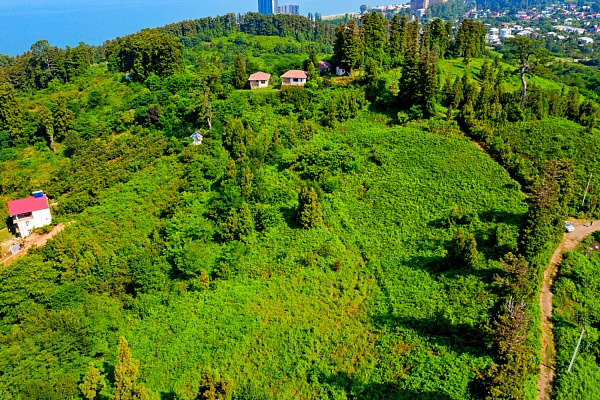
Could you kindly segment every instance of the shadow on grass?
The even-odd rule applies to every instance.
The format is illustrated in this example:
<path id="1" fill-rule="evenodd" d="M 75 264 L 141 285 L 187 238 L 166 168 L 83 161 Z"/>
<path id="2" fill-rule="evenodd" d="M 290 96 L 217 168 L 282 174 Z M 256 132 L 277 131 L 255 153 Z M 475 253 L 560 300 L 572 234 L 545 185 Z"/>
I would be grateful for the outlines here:
<path id="1" fill-rule="evenodd" d="M 421 319 L 390 314 L 381 314 L 373 317 L 373 323 L 377 326 L 390 328 L 390 331 L 403 330 L 410 330 L 422 337 L 427 339 L 430 343 L 444 347 L 457 353 L 467 353 L 479 357 L 492 355 L 490 351 L 484 344 L 486 340 L 485 334 L 479 327 L 466 324 L 456 324 L 450 321 L 441 314 L 436 315 L 430 318 Z"/>
<path id="2" fill-rule="evenodd" d="M 398 384 L 393 382 L 379 383 L 372 383 L 364 385 L 358 382 L 346 372 L 342 372 L 319 380 L 327 384 L 338 387 L 346 392 L 348 399 L 357 400 L 449 400 L 452 398 L 445 393 L 437 391 L 423 391 L 412 389 L 403 388 Z"/>

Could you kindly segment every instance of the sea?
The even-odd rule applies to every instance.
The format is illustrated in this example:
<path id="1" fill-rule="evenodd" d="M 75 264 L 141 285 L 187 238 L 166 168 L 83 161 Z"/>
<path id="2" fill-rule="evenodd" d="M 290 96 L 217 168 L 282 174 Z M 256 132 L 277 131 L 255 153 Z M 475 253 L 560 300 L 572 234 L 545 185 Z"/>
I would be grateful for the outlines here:
<path id="1" fill-rule="evenodd" d="M 144 28 L 156 27 L 183 20 L 222 15 L 231 12 L 237 14 L 258 10 L 258 0 L 218 0 L 214 1 L 200 0 L 101 0 L 0 0 L 0 54 L 18 55 L 28 51 L 32 44 L 41 39 L 45 39 L 52 45 L 61 47 L 74 46 L 81 42 L 91 45 L 99 45 L 105 41 L 136 32 Z M 280 5 L 288 3 L 300 6 L 300 15 L 319 13 L 324 16 L 358 11 L 365 0 L 288 0 L 279 0 Z"/>

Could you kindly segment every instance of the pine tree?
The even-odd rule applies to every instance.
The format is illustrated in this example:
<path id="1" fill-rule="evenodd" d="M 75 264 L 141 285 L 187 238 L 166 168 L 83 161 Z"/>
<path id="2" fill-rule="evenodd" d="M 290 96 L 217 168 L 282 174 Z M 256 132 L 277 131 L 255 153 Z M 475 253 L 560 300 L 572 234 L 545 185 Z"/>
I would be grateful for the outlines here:
<path id="1" fill-rule="evenodd" d="M 523 36 L 515 36 L 517 37 L 507 39 L 505 44 L 509 52 L 519 63 L 519 70 L 522 86 L 521 108 L 525 107 L 527 92 L 527 82 L 524 76 L 533 69 L 533 63 L 529 60 L 533 57 L 543 63 L 547 61 L 549 57 L 545 49 L 542 47 L 544 43 L 540 40 L 536 40 Z"/>
<path id="2" fill-rule="evenodd" d="M 313 187 L 309 188 L 303 187 L 300 192 L 298 197 L 299 205 L 299 221 L 301 226 L 306 229 L 315 227 L 323 223 L 323 217 L 320 203 L 318 201 L 317 195 Z"/>
<path id="3" fill-rule="evenodd" d="M 439 85 L 437 59 L 436 53 L 426 50 L 422 52 L 419 64 L 419 70 L 420 74 L 419 81 L 419 95 L 418 99 L 423 113 L 424 118 L 428 118 L 434 115 L 435 111 L 435 106 L 439 89 Z"/>
<path id="4" fill-rule="evenodd" d="M 119 336 L 118 359 L 114 372 L 115 378 L 115 387 L 112 400 L 147 400 L 149 396 L 143 384 L 137 384 L 136 382 L 140 375 L 138 369 L 139 365 L 139 361 L 133 359 L 126 340 L 123 336 Z"/>
<path id="5" fill-rule="evenodd" d="M 484 26 L 480 22 L 476 22 L 471 19 L 465 18 L 459 27 L 456 36 L 456 55 L 459 57 L 463 57 L 468 68 L 471 60 L 473 58 L 481 57 L 484 53 L 485 49 L 485 35 L 486 31 Z"/>
<path id="6" fill-rule="evenodd" d="M 577 121 L 579 116 L 579 94 L 578 89 L 574 88 L 569 91 L 569 100 L 567 106 L 566 115 L 568 119 L 573 121 Z"/>
<path id="7" fill-rule="evenodd" d="M 79 386 L 80 389 L 85 398 L 92 400 L 96 398 L 98 393 L 104 385 L 104 380 L 102 376 L 98 370 L 90 363 L 88 370 L 85 375 L 83 381 Z"/>
<path id="8" fill-rule="evenodd" d="M 54 121 L 54 131 L 59 138 L 59 140 L 65 137 L 71 123 L 73 122 L 74 118 L 73 112 L 67 108 L 66 100 L 62 97 L 57 100 L 56 108 L 53 113 Z"/>
<path id="9" fill-rule="evenodd" d="M 399 65 L 402 55 L 402 38 L 403 38 L 401 30 L 399 14 L 394 14 L 391 21 L 390 33 L 388 49 L 388 53 L 390 57 L 392 66 L 394 67 Z"/>
<path id="10" fill-rule="evenodd" d="M 54 139 L 54 119 L 51 111 L 45 106 L 41 106 L 39 111 L 38 120 L 42 128 L 45 132 L 49 138 L 50 146 L 53 152 L 56 152 L 55 144 Z"/>
<path id="11" fill-rule="evenodd" d="M 236 89 L 243 89 L 247 83 L 248 75 L 246 71 L 246 67 L 245 62 L 241 54 L 238 54 L 234 62 L 234 66 L 233 85 Z"/>
<path id="12" fill-rule="evenodd" d="M 249 201 L 251 197 L 252 193 L 252 184 L 254 176 L 253 175 L 249 167 L 246 167 L 242 173 L 241 182 L 241 189 L 242 197 L 247 201 Z"/>
<path id="13" fill-rule="evenodd" d="M 446 74 L 445 81 L 442 90 L 442 104 L 447 107 L 451 105 L 453 101 L 454 97 L 453 83 L 452 82 L 449 74 Z"/>
<path id="14" fill-rule="evenodd" d="M 363 45 L 355 20 L 349 20 L 346 25 L 341 24 L 336 27 L 336 37 L 334 45 L 334 57 L 337 61 L 339 63 L 351 72 L 355 68 L 360 67 L 363 56 Z"/>
<path id="15" fill-rule="evenodd" d="M 361 33 L 362 42 L 364 46 L 364 61 L 373 60 L 380 66 L 382 66 L 386 53 L 387 40 L 386 33 L 386 28 L 387 22 L 381 14 L 377 12 L 364 14 L 362 18 Z"/>
<path id="16" fill-rule="evenodd" d="M 15 94 L 14 88 L 8 83 L 0 84 L 0 132 L 4 131 L 8 133 L 11 140 L 14 144 L 18 141 L 21 134 L 21 129 L 23 122 L 23 116 L 17 100 Z"/>

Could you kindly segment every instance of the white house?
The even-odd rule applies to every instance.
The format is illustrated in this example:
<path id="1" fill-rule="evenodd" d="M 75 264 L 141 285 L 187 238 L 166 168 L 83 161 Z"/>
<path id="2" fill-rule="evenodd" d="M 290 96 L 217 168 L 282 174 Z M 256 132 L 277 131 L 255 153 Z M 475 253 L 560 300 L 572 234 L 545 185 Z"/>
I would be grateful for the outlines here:
<path id="1" fill-rule="evenodd" d="M 250 89 L 266 88 L 268 85 L 269 80 L 271 76 L 270 74 L 262 72 L 256 72 L 249 76 L 248 80 L 250 83 Z"/>
<path id="2" fill-rule="evenodd" d="M 588 44 L 593 44 L 594 42 L 594 40 L 592 38 L 588 37 L 581 37 L 577 39 L 579 40 L 578 41 L 583 44 L 587 45 Z"/>
<path id="3" fill-rule="evenodd" d="M 346 74 L 346 70 L 342 67 L 341 66 L 337 66 L 336 69 L 336 75 L 341 76 L 345 75 Z"/>
<path id="4" fill-rule="evenodd" d="M 201 131 L 196 131 L 189 137 L 193 140 L 192 145 L 201 145 L 204 138 L 203 133 L 202 135 Z"/>
<path id="5" fill-rule="evenodd" d="M 16 200 L 8 202 L 9 213 L 16 228 L 19 235 L 23 238 L 27 236 L 36 228 L 51 224 L 52 220 L 47 197 L 42 191 L 33 192 L 33 197 Z"/>
<path id="6" fill-rule="evenodd" d="M 304 86 L 307 80 L 307 76 L 305 72 L 300 70 L 289 70 L 281 76 L 282 80 L 282 86 L 289 86 L 287 85 L 296 86 Z"/>
<path id="7" fill-rule="evenodd" d="M 500 31 L 500 36 L 501 38 L 505 38 L 512 37 L 512 29 L 508 28 L 502 28 Z"/>

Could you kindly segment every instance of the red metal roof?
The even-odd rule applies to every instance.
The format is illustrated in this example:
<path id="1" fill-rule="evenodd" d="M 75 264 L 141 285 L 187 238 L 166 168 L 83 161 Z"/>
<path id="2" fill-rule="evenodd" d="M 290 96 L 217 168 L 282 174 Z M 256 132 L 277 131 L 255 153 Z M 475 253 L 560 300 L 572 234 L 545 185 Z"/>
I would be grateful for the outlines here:
<path id="1" fill-rule="evenodd" d="M 332 64 L 328 62 L 324 61 L 319 61 L 318 64 L 318 68 L 320 69 L 324 69 L 331 68 L 332 66 Z"/>
<path id="2" fill-rule="evenodd" d="M 267 73 L 261 72 L 255 72 L 257 73 L 253 73 L 248 79 L 250 81 L 267 81 L 269 80 L 271 75 Z"/>
<path id="3" fill-rule="evenodd" d="M 281 76 L 281 78 L 289 78 L 302 79 L 306 79 L 307 77 L 306 73 L 304 71 L 298 70 L 290 70 Z"/>
<path id="4" fill-rule="evenodd" d="M 8 202 L 9 213 L 11 217 L 17 215 L 50 208 L 47 200 L 46 194 L 41 197 L 37 198 L 32 197 L 11 201 Z"/>

